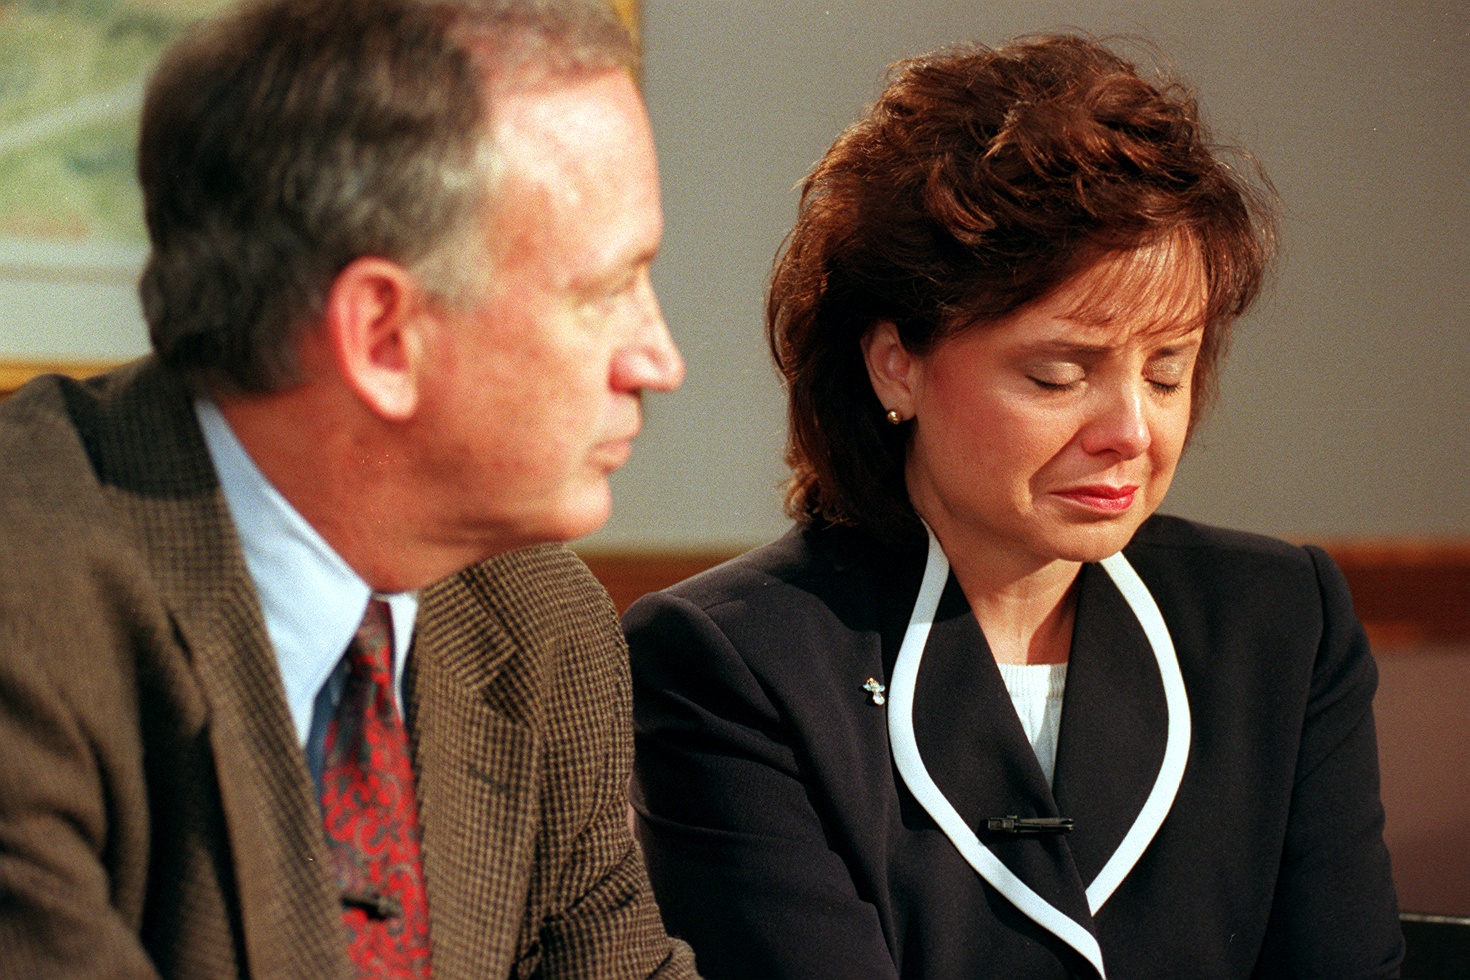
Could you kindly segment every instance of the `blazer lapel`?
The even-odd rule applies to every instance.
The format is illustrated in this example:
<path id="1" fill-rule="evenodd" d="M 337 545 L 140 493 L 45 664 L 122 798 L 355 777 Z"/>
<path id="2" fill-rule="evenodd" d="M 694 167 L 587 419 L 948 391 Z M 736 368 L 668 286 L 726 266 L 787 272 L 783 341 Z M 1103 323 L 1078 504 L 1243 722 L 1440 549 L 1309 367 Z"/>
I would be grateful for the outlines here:
<path id="1" fill-rule="evenodd" d="M 1141 627 L 1107 575 L 1093 564 L 1082 568 L 1072 650 L 1068 669 L 1054 783 L 1057 805 L 1077 823 L 1069 841 L 1083 881 L 1091 882 L 1117 848 L 1147 799 L 1162 760 L 1167 734 L 1167 713 L 1159 670 Z"/>
<path id="2" fill-rule="evenodd" d="M 520 615 L 526 596 L 518 594 L 514 570 L 520 558 L 514 553 L 477 566 L 423 593 L 418 634 L 405 679 L 411 737 L 414 743 L 435 972 L 455 976 L 507 976 L 513 968 L 535 854 L 541 767 L 539 646 L 530 617 Z"/>
<path id="3" fill-rule="evenodd" d="M 252 975 L 289 977 L 328 977 L 349 974 L 339 892 L 332 880 L 319 809 L 285 701 L 278 670 L 265 636 L 254 594 L 248 589 L 214 596 L 218 604 L 208 612 L 185 606 L 176 613 L 176 622 L 189 650 L 211 711 L 210 733 L 239 891 L 246 944 Z"/>
<path id="4" fill-rule="evenodd" d="M 977 874 L 1029 918 L 1061 939 L 1104 975 L 1101 949 L 1094 933 L 1080 881 L 1066 844 L 1054 838 L 983 842 L 977 829 L 986 816 L 1056 815 L 1033 752 L 1029 765 L 1016 761 L 1022 745 L 1030 752 L 992 659 L 956 585 L 951 583 L 947 559 L 931 532 L 925 569 L 911 618 L 894 665 L 888 701 L 889 732 L 895 765 L 905 785 Z M 926 693 L 949 702 L 962 718 L 957 722 L 941 722 L 945 708 L 924 709 L 927 751 L 916 731 L 917 699 Z M 945 689 L 960 683 L 990 704 L 956 705 Z M 932 640 L 940 668 L 932 681 L 922 679 Z M 1021 813 L 976 813 L 979 808 L 1014 803 Z M 1002 717 L 1005 721 L 983 718 L 987 706 Z M 961 679 L 966 667 L 979 681 Z M 1009 787 L 1003 781 L 1019 775 L 1019 783 Z M 997 687 L 1006 702 L 994 702 Z M 934 766 L 945 783 L 936 781 Z M 999 743 L 984 742 L 987 734 Z"/>
<path id="5" fill-rule="evenodd" d="M 210 711 L 208 728 L 231 850 L 249 968 L 254 975 L 310 978 L 343 976 L 349 968 L 341 933 L 340 902 L 334 887 L 312 786 L 287 708 L 278 669 L 232 524 L 184 389 L 150 362 L 146 362 L 116 395 L 120 410 L 100 420 L 103 434 L 91 448 L 120 514 L 129 519 L 198 679 Z"/>
<path id="6" fill-rule="evenodd" d="M 1058 809 L 986 642 L 956 580 L 951 576 L 940 604 L 917 679 L 914 710 L 914 732 L 920 752 L 936 785 L 982 844 L 1041 899 L 1084 927 L 1092 928 L 1082 880 L 1075 866 L 1066 835 L 1019 836 L 986 830 L 986 818 L 1073 816 Z"/>
<path id="7" fill-rule="evenodd" d="M 1073 643 L 1065 691 L 1054 784 L 1057 805 L 1076 822 L 1069 844 L 1087 889 L 1088 904 L 1095 915 L 1138 861 L 1167 814 L 1182 777 L 1190 739 L 1190 715 L 1172 642 L 1151 596 L 1121 553 L 1082 569 Z"/>

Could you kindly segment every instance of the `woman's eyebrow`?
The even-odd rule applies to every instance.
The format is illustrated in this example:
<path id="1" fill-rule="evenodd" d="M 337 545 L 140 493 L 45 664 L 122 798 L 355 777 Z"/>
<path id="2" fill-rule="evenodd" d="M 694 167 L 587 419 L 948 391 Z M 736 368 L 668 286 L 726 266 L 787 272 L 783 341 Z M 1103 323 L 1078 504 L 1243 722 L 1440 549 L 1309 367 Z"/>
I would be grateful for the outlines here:
<path id="1" fill-rule="evenodd" d="M 1020 349 L 1027 354 L 1040 355 L 1100 356 L 1116 349 L 1121 344 L 1091 343 L 1060 339 L 1045 339 L 1024 342 L 1019 345 Z"/>
<path id="2" fill-rule="evenodd" d="M 1167 357 L 1187 354 L 1197 350 L 1202 346 L 1203 336 L 1201 332 L 1192 332 L 1174 339 L 1154 349 L 1151 353 L 1151 357 Z"/>
<path id="3" fill-rule="evenodd" d="M 1021 353 L 1027 356 L 1062 356 L 1082 358 L 1095 358 L 1104 356 L 1126 345 L 1126 341 L 1115 343 L 1089 342 L 1070 339 L 1054 338 L 1022 342 L 1017 346 Z M 1199 347 L 1203 339 L 1196 331 L 1177 337 L 1150 351 L 1150 357 L 1169 357 L 1187 353 Z"/>

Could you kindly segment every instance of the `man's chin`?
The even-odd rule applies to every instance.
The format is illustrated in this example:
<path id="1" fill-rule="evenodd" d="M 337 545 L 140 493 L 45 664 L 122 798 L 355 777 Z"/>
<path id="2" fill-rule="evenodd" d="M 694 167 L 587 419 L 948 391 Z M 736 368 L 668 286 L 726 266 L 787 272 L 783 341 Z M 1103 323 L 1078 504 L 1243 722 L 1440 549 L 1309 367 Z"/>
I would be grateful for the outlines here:
<path id="1" fill-rule="evenodd" d="M 532 536 L 540 539 L 529 543 L 568 542 L 591 535 L 605 526 L 611 515 L 612 505 L 611 489 L 605 476 L 596 479 L 596 485 L 587 488 L 573 498 L 565 501 L 545 523 L 533 531 Z"/>
<path id="2" fill-rule="evenodd" d="M 471 563 L 510 551 L 542 544 L 565 543 L 590 535 L 603 527 L 611 515 L 611 491 L 605 478 L 598 478 L 593 485 L 586 486 L 579 493 L 565 495 L 554 501 L 524 501 L 524 510 L 495 517 L 483 515 L 468 525 L 462 525 L 443 542 L 449 548 L 467 555 Z"/>

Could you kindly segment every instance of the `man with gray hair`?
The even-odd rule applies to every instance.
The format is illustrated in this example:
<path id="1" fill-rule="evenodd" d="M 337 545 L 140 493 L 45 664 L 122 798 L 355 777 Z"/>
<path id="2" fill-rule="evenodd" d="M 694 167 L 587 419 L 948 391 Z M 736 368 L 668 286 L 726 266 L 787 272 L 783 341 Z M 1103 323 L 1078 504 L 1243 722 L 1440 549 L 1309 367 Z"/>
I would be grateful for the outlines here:
<path id="1" fill-rule="evenodd" d="M 561 542 L 599 528 L 611 507 L 607 476 L 628 458 L 644 392 L 675 389 L 684 368 L 662 320 L 648 274 L 662 232 L 656 166 L 628 32 L 593 0 L 256 0 L 196 29 L 164 57 L 146 95 L 138 163 L 153 250 L 140 285 L 155 355 L 88 382 L 40 378 L 0 407 L 0 975 L 7 977 L 692 977 L 691 954 L 664 933 L 625 814 L 631 745 L 626 651 L 608 597 Z"/>

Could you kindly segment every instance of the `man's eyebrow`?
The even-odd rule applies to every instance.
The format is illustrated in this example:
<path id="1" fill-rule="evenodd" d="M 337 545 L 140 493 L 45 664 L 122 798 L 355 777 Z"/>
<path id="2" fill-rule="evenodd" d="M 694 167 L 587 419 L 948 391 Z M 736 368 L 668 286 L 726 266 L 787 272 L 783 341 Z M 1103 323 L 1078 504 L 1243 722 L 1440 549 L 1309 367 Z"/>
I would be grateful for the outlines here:
<path id="1" fill-rule="evenodd" d="M 615 256 L 609 253 L 607 264 L 581 277 L 590 284 L 604 284 L 608 282 L 621 281 L 631 275 L 636 275 L 639 270 L 654 263 L 661 250 L 661 245 L 653 245 L 641 249 L 629 257 Z"/>

